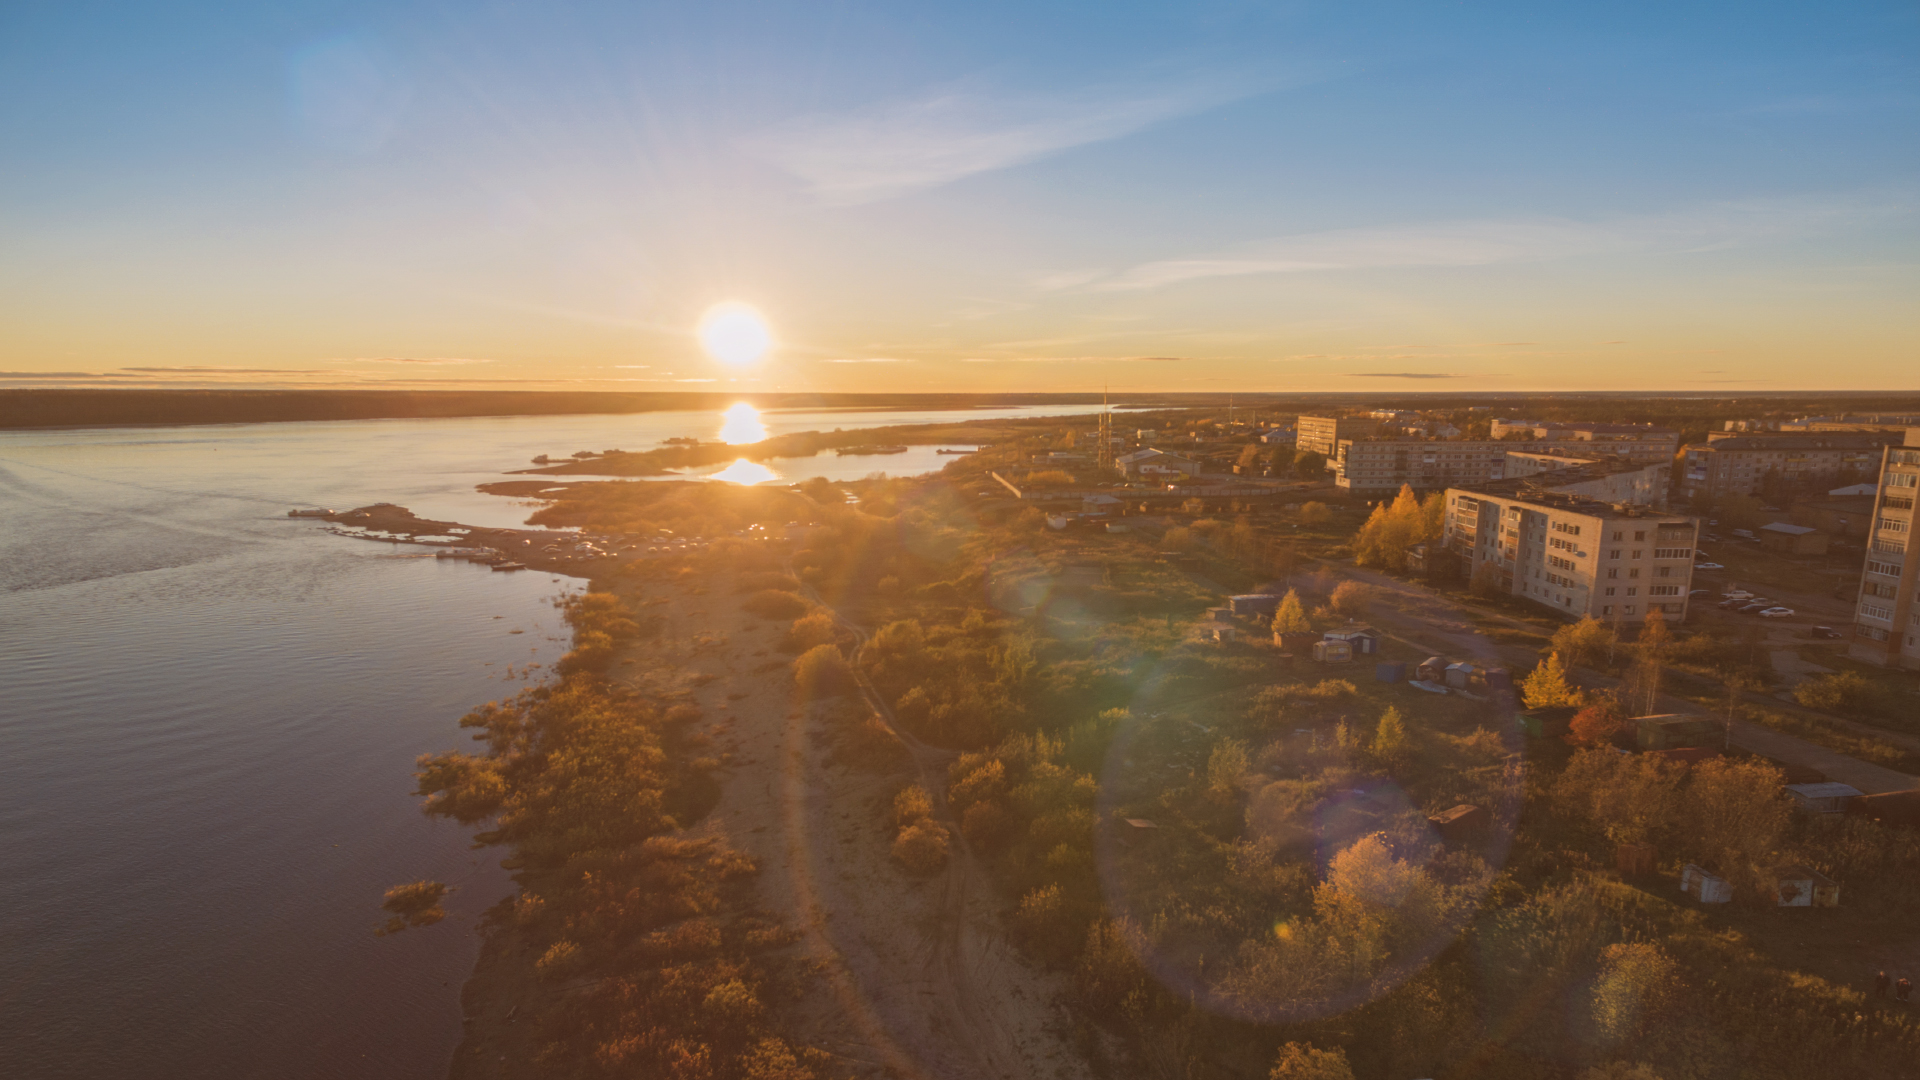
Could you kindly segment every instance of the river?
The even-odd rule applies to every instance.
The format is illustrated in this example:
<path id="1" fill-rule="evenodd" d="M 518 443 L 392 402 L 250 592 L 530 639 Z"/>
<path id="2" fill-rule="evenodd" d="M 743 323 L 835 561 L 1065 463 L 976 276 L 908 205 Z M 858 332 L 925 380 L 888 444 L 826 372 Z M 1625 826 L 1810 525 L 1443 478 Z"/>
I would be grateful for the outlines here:
<path id="1" fill-rule="evenodd" d="M 461 1033 L 458 993 L 478 951 L 477 916 L 512 888 L 495 852 L 470 850 L 467 829 L 421 816 L 409 790 L 416 755 L 465 745 L 456 721 L 469 707 L 525 686 L 526 664 L 552 661 L 566 645 L 553 600 L 578 582 L 542 574 L 509 574 L 328 534 L 286 509 L 396 501 L 424 517 L 494 526 L 520 525 L 531 507 L 472 490 L 543 453 L 648 448 L 669 437 L 744 439 L 758 425 L 768 433 L 1088 411 L 1072 406 L 964 411 L 812 411 L 401 420 L 0 432 L 0 867 L 0 1072 L 12 1080 L 228 1078 L 417 1080 L 441 1076 Z M 381 891 L 424 876 L 454 885 L 444 924 L 376 939 Z M 766 463 L 776 481 L 925 472 L 946 461 L 919 447 L 906 456 L 782 459 Z"/>

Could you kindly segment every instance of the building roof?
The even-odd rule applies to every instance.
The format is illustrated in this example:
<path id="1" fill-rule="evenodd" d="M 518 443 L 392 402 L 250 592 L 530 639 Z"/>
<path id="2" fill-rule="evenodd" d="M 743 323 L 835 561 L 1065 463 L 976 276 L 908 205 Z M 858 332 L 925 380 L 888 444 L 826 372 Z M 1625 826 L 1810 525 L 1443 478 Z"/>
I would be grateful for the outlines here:
<path id="1" fill-rule="evenodd" d="M 1789 524 L 1781 522 L 1775 522 L 1760 527 L 1759 531 L 1763 531 L 1792 536 L 1800 536 L 1818 532 L 1814 528 Z"/>
<path id="2" fill-rule="evenodd" d="M 1877 491 L 1876 485 L 1872 483 L 1862 483 L 1828 490 L 1826 494 L 1833 497 L 1851 497 L 1860 496 L 1873 497 Z"/>
<path id="3" fill-rule="evenodd" d="M 1785 785 L 1787 790 L 1808 799 L 1846 798 L 1862 796 L 1862 792 L 1846 783 L 1830 782 Z"/>
<path id="4" fill-rule="evenodd" d="M 1794 433 L 1732 434 L 1722 438 L 1712 438 L 1719 433 L 1710 432 L 1707 444 L 1691 444 L 1688 450 L 1705 449 L 1717 451 L 1780 450 L 1815 449 L 1861 450 L 1876 449 L 1890 444 L 1894 433 L 1840 433 L 1818 432 Z"/>

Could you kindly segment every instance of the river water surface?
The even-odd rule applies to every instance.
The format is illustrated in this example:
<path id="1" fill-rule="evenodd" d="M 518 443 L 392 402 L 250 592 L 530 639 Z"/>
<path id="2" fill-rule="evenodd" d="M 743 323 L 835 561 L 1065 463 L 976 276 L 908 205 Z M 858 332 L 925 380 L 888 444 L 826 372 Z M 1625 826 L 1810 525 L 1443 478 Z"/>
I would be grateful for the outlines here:
<path id="1" fill-rule="evenodd" d="M 477 915 L 511 890 L 497 852 L 470 850 L 467 829 L 422 817 L 410 792 L 414 756 L 465 745 L 456 721 L 471 706 L 525 686 L 525 666 L 558 657 L 566 630 L 551 602 L 578 581 L 417 557 L 412 548 L 339 538 L 285 514 L 288 507 L 399 502 L 424 517 L 494 526 L 520 525 L 531 506 L 473 492 L 539 453 L 648 448 L 667 437 L 713 438 L 755 422 L 773 433 L 1086 410 L 1066 408 L 956 412 L 856 411 L 362 421 L 0 433 L 0 1075 L 13 1080 L 63 1078 L 430 1078 L 442 1075 L 461 1032 L 458 992 L 478 952 Z M 375 938 L 384 888 L 425 876 L 455 885 L 442 925 Z M 768 461 L 777 480 L 926 472 L 946 461 L 919 447 L 908 455 Z"/>

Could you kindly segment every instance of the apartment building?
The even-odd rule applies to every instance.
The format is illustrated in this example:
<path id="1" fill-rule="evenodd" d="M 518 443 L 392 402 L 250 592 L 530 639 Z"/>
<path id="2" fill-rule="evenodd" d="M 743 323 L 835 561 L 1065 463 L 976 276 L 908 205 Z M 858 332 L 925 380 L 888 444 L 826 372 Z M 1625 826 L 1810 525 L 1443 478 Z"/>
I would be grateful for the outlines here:
<path id="1" fill-rule="evenodd" d="M 1756 435 L 1710 432 L 1707 443 L 1687 446 L 1681 484 L 1684 497 L 1691 499 L 1758 494 L 1770 475 L 1782 484 L 1824 487 L 1848 472 L 1869 480 L 1880 467 L 1883 449 L 1901 438 L 1891 433 L 1787 433 Z"/>
<path id="2" fill-rule="evenodd" d="M 1504 477 L 1510 480 L 1533 477 L 1536 486 L 1559 492 L 1580 495 L 1607 503 L 1630 503 L 1663 509 L 1667 507 L 1671 480 L 1671 465 L 1665 462 L 1648 464 L 1613 458 L 1578 457 L 1557 450 L 1552 453 L 1508 451 L 1505 456 Z"/>
<path id="3" fill-rule="evenodd" d="M 1907 429 L 1902 447 L 1886 447 L 1882 453 L 1880 479 L 1871 521 L 1860 594 L 1849 655 L 1863 661 L 1886 666 L 1920 669 L 1920 564 L 1920 551 L 1915 551 L 1915 495 L 1920 492 L 1920 428 Z"/>
<path id="4" fill-rule="evenodd" d="M 1338 487 L 1360 493 L 1393 493 L 1405 484 L 1425 491 L 1504 478 L 1506 455 L 1510 450 L 1536 449 L 1535 445 L 1514 442 L 1467 440 L 1431 440 L 1407 438 L 1342 439 L 1330 461 Z"/>
<path id="5" fill-rule="evenodd" d="M 1337 454 L 1339 441 L 1363 438 L 1374 435 L 1378 431 L 1379 421 L 1367 416 L 1341 417 L 1318 417 L 1301 415 L 1296 420 L 1296 451 L 1315 451 L 1327 458 L 1330 463 Z"/>
<path id="6" fill-rule="evenodd" d="M 1494 419 L 1490 426 L 1490 438 L 1501 439 L 1517 433 L 1530 436 L 1533 441 L 1548 443 L 1580 443 L 1579 453 L 1585 455 L 1608 454 L 1643 463 L 1670 462 L 1679 449 L 1680 434 L 1677 430 L 1645 425 L 1591 423 L 1587 422 L 1548 422 L 1502 419 Z"/>
<path id="7" fill-rule="evenodd" d="M 1446 490 L 1444 544 L 1470 566 L 1477 579 L 1490 580 L 1499 589 L 1552 610 L 1569 619 L 1589 616 L 1614 624 L 1641 623 L 1656 609 L 1668 621 L 1686 618 L 1699 520 L 1627 504 L 1613 504 L 1569 493 L 1531 489 L 1527 480 L 1509 480 Z"/>

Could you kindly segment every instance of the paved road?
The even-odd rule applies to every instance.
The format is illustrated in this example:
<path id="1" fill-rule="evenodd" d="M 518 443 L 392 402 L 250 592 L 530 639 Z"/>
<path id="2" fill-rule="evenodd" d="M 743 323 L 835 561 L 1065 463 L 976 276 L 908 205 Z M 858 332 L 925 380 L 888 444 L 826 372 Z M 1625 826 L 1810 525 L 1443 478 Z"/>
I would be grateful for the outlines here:
<path id="1" fill-rule="evenodd" d="M 1385 601 L 1374 604 L 1368 620 L 1397 640 L 1450 657 L 1500 663 L 1516 671 L 1530 668 L 1538 659 L 1537 651 L 1524 645 L 1496 642 L 1465 621 L 1458 607 L 1428 588 L 1362 568 L 1333 563 L 1343 573 L 1392 595 Z M 1871 794 L 1920 788 L 1920 778 L 1858 759 L 1755 723 L 1736 720 L 1731 735 L 1734 746 L 1780 761 L 1819 770 L 1830 778 Z M 1663 694 L 1658 707 L 1671 712 L 1700 712 L 1699 705 Z M 1619 680 L 1585 672 L 1578 681 L 1589 686 L 1615 686 Z M 1537 632 L 1538 628 L 1521 620 L 1491 614 L 1515 627 Z M 1766 704 L 1777 707 L 1781 703 L 1766 698 Z"/>

